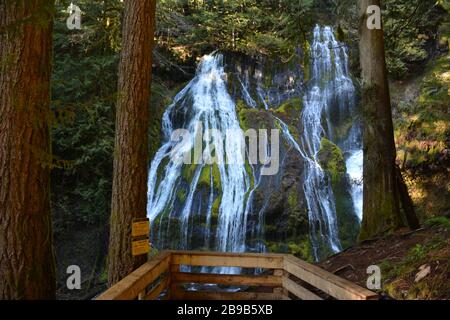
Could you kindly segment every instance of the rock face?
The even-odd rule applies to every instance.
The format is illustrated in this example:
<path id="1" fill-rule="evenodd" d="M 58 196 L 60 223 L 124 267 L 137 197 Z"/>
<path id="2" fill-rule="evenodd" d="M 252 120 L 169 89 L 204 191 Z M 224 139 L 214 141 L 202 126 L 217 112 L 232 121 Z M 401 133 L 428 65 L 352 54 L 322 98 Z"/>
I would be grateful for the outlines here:
<path id="1" fill-rule="evenodd" d="M 354 213 L 354 209 L 350 191 L 351 187 L 347 172 L 346 164 L 342 150 L 335 144 L 326 138 L 322 138 L 321 147 L 318 157 L 322 167 L 328 174 L 331 179 L 332 187 L 335 198 L 337 220 L 339 232 L 339 236 L 341 243 L 344 248 L 351 246 L 356 242 L 359 230 L 359 222 Z"/>
<path id="2" fill-rule="evenodd" d="M 249 58 L 232 55 L 228 56 L 226 69 L 228 73 L 229 87 L 236 101 L 238 116 L 243 130 L 254 129 L 280 129 L 280 120 L 287 126 L 294 139 L 298 142 L 300 134 L 300 118 L 302 106 L 302 99 L 305 90 L 304 81 L 303 54 L 299 48 L 297 53 L 290 62 L 255 60 Z M 294 254 L 306 260 L 312 260 L 311 246 L 309 239 L 309 228 L 308 215 L 304 198 L 302 170 L 303 160 L 288 140 L 280 134 L 280 166 L 277 175 L 259 177 L 259 186 L 255 191 L 252 206 L 252 213 L 247 238 L 249 247 L 257 250 L 263 247 L 270 252 L 289 253 Z M 261 215 L 263 219 L 263 228 L 259 238 L 253 236 Z"/>
<path id="3" fill-rule="evenodd" d="M 308 205 L 304 188 L 306 159 L 301 153 L 299 145 L 303 131 L 301 118 L 306 86 L 305 77 L 308 73 L 309 63 L 299 48 L 294 57 L 288 62 L 257 59 L 231 54 L 224 54 L 224 72 L 220 75 L 234 104 L 235 114 L 242 130 L 253 130 L 267 129 L 270 146 L 276 139 L 271 129 L 279 129 L 279 170 L 273 175 L 261 175 L 263 165 L 245 163 L 243 198 L 245 208 L 238 216 L 245 215 L 245 219 L 229 223 L 235 228 L 236 224 L 244 223 L 244 243 L 235 240 L 235 249 L 256 252 L 266 251 L 293 254 L 303 259 L 311 261 L 318 256 L 313 253 L 310 235 L 311 221 L 309 221 Z M 151 216 L 153 242 L 159 248 L 217 250 L 223 234 L 223 204 L 229 181 L 224 180 L 223 168 L 215 164 L 203 166 L 193 164 L 183 166 L 171 172 L 179 175 L 172 182 L 173 189 L 168 191 L 169 197 L 163 207 L 159 206 L 157 191 L 151 196 L 149 212 Z M 354 214 L 349 181 L 346 171 L 345 156 L 340 148 L 330 140 L 324 139 L 318 157 L 335 194 L 337 222 L 342 246 L 346 247 L 354 243 L 358 229 L 358 221 Z M 191 116 L 195 98 L 181 94 L 172 107 L 175 111 L 170 118 L 175 126 L 183 127 L 187 125 L 186 115 Z M 155 180 L 152 189 L 165 188 L 164 183 L 167 179 L 167 159 L 161 159 L 153 176 Z M 336 133 L 349 131 L 349 126 L 347 122 L 333 127 Z M 208 94 L 216 94 L 217 86 L 212 86 Z M 156 154 L 166 151 L 163 146 Z M 185 207 L 188 202 L 190 210 L 186 212 Z M 323 251 L 321 258 L 330 253 Z M 217 116 L 213 111 L 210 116 Z M 250 146 L 247 142 L 247 151 Z"/>
<path id="4" fill-rule="evenodd" d="M 278 119 L 283 122 L 292 139 L 299 143 L 302 132 L 301 117 L 303 100 L 306 90 L 305 77 L 309 76 L 308 56 L 299 49 L 291 61 L 285 64 L 280 61 L 258 61 L 233 55 L 227 57 L 228 84 L 236 102 L 236 106 L 242 129 L 267 129 L 276 128 L 281 129 Z M 310 239 L 310 225 L 304 189 L 304 160 L 288 138 L 281 136 L 280 151 L 280 170 L 276 176 L 262 176 L 254 195 L 251 220 L 256 225 L 263 218 L 264 224 L 259 239 L 248 234 L 248 246 L 257 250 L 263 245 L 269 251 L 293 254 L 306 260 L 314 260 Z M 350 181 L 346 171 L 346 157 L 338 145 L 323 137 L 318 159 L 330 180 L 333 192 L 340 240 L 343 249 L 355 243 L 359 229 L 359 222 L 354 213 Z M 325 124 L 332 127 L 334 138 L 343 144 L 353 125 L 352 119 L 345 119 L 345 114 L 341 115 L 329 106 L 330 121 Z M 323 252 L 323 258 L 330 252 Z"/>

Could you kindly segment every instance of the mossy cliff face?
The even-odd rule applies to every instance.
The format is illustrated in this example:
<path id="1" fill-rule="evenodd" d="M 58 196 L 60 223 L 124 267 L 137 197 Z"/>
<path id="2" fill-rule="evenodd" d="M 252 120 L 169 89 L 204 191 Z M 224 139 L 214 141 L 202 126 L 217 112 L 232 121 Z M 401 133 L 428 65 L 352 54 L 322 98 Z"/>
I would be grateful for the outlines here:
<path id="1" fill-rule="evenodd" d="M 332 176 L 333 181 L 338 180 L 346 173 L 346 166 L 343 154 L 339 147 L 329 140 L 324 137 L 321 141 L 321 147 L 318 154 L 318 158 L 321 165 L 323 169 L 327 171 Z"/>
<path id="2" fill-rule="evenodd" d="M 247 107 L 262 109 L 277 108 L 290 99 L 303 96 L 305 77 L 303 63 L 304 57 L 303 50 L 298 48 L 288 61 L 282 61 L 276 58 L 269 59 L 265 57 L 252 58 L 241 55 L 233 54 L 226 54 L 224 61 L 228 79 L 229 91 L 236 101 L 243 100 Z"/>
<path id="3" fill-rule="evenodd" d="M 247 249 L 257 251 L 263 244 L 268 251 L 273 252 L 293 254 L 305 260 L 312 261 L 313 257 L 309 234 L 308 212 L 304 192 L 304 160 L 280 130 L 279 170 L 276 175 L 260 176 L 261 165 L 250 165 L 247 161 L 246 168 L 250 181 L 250 191 L 257 185 L 253 193 L 252 207 L 248 216 L 247 227 Z M 298 57 L 285 64 L 250 60 L 244 57 L 227 58 L 226 68 L 229 91 L 233 97 L 236 104 L 236 112 L 241 128 L 245 131 L 253 128 L 257 132 L 265 128 L 271 141 L 271 129 L 283 129 L 278 119 L 285 123 L 292 137 L 299 143 L 301 135 L 301 124 L 302 98 L 304 94 L 304 76 L 301 64 L 303 60 Z M 197 211 L 193 218 L 194 228 L 190 230 L 189 249 L 208 249 L 208 245 L 214 244 L 216 228 L 220 209 L 222 188 L 220 173 L 217 165 L 206 165 L 201 170 L 197 189 L 193 197 L 192 208 Z M 352 201 L 349 193 L 344 191 L 349 189 L 344 158 L 341 150 L 329 140 L 323 139 L 319 156 L 323 167 L 329 175 L 336 195 L 336 204 L 343 246 L 352 245 L 357 233 L 353 213 Z M 184 165 L 177 190 L 173 208 L 178 208 L 184 204 L 188 195 L 189 186 L 198 170 L 198 165 Z M 176 248 L 180 238 L 179 229 L 171 226 L 170 247 Z M 211 214 L 210 225 L 206 223 L 209 206 Z M 162 221 L 162 226 L 167 226 L 167 221 Z M 209 231 L 209 241 L 204 241 Z M 209 197 L 213 189 L 213 198 Z"/>
<path id="4" fill-rule="evenodd" d="M 149 160 L 153 159 L 154 155 L 158 150 L 161 145 L 162 133 L 161 126 L 162 128 L 162 118 L 166 108 L 171 104 L 174 96 L 183 88 L 186 83 L 179 84 L 177 85 L 173 85 L 169 88 L 160 84 L 157 82 L 153 82 L 152 85 L 151 102 L 149 107 L 151 116 L 150 118 L 149 137 Z"/>
<path id="5" fill-rule="evenodd" d="M 331 179 L 331 184 L 335 198 L 336 212 L 339 232 L 339 236 L 343 249 L 355 244 L 358 235 L 359 229 L 359 219 L 355 216 L 352 198 L 349 190 L 351 189 L 349 180 L 346 174 L 346 166 L 343 153 L 339 147 L 327 139 L 323 138 L 321 142 L 321 147 L 318 154 L 319 161 L 322 167 L 327 173 Z"/>
<path id="6" fill-rule="evenodd" d="M 228 67 L 230 73 L 228 78 L 230 90 L 236 98 L 236 109 L 241 127 L 244 131 L 250 129 L 267 129 L 270 137 L 270 129 L 281 129 L 280 124 L 276 118 L 281 119 L 288 127 L 291 134 L 298 142 L 301 134 L 299 129 L 302 106 L 303 87 L 304 77 L 303 58 L 300 54 L 286 63 L 270 61 L 253 61 L 240 57 L 236 60 L 232 61 Z M 302 160 L 299 154 L 285 138 L 280 130 L 280 167 L 278 173 L 272 176 L 262 176 L 254 193 L 252 212 L 250 216 L 250 226 L 261 222 L 258 216 L 263 215 L 263 227 L 262 238 L 253 238 L 249 232 L 249 247 L 256 247 L 258 242 L 263 243 L 269 252 L 273 252 L 293 254 L 305 260 L 312 260 L 312 251 L 309 239 L 309 225 L 305 199 L 303 193 Z M 258 172 L 259 168 L 253 168 Z"/>

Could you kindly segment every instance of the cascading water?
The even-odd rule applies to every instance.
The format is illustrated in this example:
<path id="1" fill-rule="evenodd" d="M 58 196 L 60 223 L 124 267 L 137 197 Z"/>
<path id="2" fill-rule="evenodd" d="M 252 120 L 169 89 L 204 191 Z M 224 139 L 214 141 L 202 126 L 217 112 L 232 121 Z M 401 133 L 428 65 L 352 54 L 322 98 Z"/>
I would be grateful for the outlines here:
<path id="1" fill-rule="evenodd" d="M 344 153 L 347 171 L 350 180 L 351 188 L 351 194 L 355 213 L 361 222 L 362 218 L 362 207 L 363 197 L 362 192 L 363 164 L 362 135 L 362 128 L 355 102 L 356 100 L 356 91 L 349 73 L 348 66 L 348 57 L 347 48 L 344 44 L 337 41 L 330 26 L 321 28 L 317 26 L 314 32 L 316 40 L 322 33 L 323 43 L 328 43 L 333 60 L 332 80 L 328 81 L 327 94 L 332 90 L 332 95 L 328 97 L 327 111 L 328 115 L 328 132 L 331 140 L 337 144 Z M 344 127 L 349 123 L 351 124 L 347 134 L 340 137 L 333 132 L 336 127 Z M 323 53 L 321 45 L 318 45 L 319 51 L 322 56 Z M 329 60 L 329 53 L 325 51 L 326 60 Z M 329 66 L 328 62 L 324 65 Z"/>
<path id="2" fill-rule="evenodd" d="M 318 155 L 321 145 L 321 140 L 325 132 L 322 126 L 322 116 L 328 100 L 330 92 L 323 84 L 323 79 L 331 73 L 331 56 L 329 50 L 328 43 L 322 43 L 320 37 L 321 33 L 315 30 L 314 35 L 314 41 L 312 46 L 313 62 L 312 87 L 306 95 L 301 119 L 303 128 L 303 132 L 300 143 L 304 154 L 305 165 L 304 170 L 304 189 L 308 210 L 308 216 L 310 224 L 310 232 L 314 255 L 317 260 L 319 257 L 319 250 L 323 249 L 320 244 L 322 242 L 327 243 L 333 252 L 338 252 L 341 247 L 338 235 L 338 231 L 336 217 L 335 201 L 334 196 L 329 179 L 321 167 L 318 160 Z M 316 58 L 315 54 L 322 54 L 322 57 Z"/>
<path id="3" fill-rule="evenodd" d="M 211 250 L 241 252 L 245 249 L 248 208 L 247 199 L 251 186 L 251 178 L 247 172 L 244 161 L 239 137 L 227 144 L 210 130 L 215 130 L 219 133 L 239 132 L 240 128 L 235 109 L 235 104 L 227 91 L 224 69 L 221 55 L 209 55 L 204 57 L 198 68 L 195 78 L 175 97 L 174 101 L 167 109 L 163 117 L 163 129 L 165 141 L 156 154 L 151 164 L 148 183 L 148 216 L 152 224 L 152 236 L 157 247 L 169 247 L 181 249 L 191 249 L 202 246 Z M 180 145 L 179 141 L 174 141 L 175 129 L 185 129 L 190 133 L 189 138 Z M 215 201 L 220 201 L 215 236 L 212 228 L 213 208 Z M 192 240 L 199 229 L 198 225 L 204 225 L 202 243 L 193 245 Z M 196 160 L 193 164 L 185 164 L 175 161 L 193 153 Z M 197 199 L 204 192 L 208 193 L 206 211 L 201 208 L 203 202 Z M 210 187 L 202 188 L 199 183 L 206 171 Z M 179 235 L 179 242 L 169 242 L 170 229 Z M 193 172 L 188 181 L 182 181 L 183 171 Z M 214 180 L 220 177 L 220 192 L 215 192 Z M 199 145 L 204 149 L 203 153 L 196 156 L 195 147 Z M 181 189 L 185 193 L 182 201 L 176 198 Z M 158 236 L 156 240 L 153 234 L 158 228 Z M 218 171 L 218 177 L 214 177 L 214 171 Z M 179 230 L 173 230 L 178 223 Z M 213 153 L 214 157 L 204 157 Z M 204 217 L 204 221 L 198 220 Z"/>
<path id="4" fill-rule="evenodd" d="M 287 125 L 277 118 L 286 139 L 299 153 L 305 162 L 303 187 L 307 205 L 311 239 L 315 260 L 319 259 L 323 251 L 328 247 L 333 252 L 338 252 L 341 248 L 336 213 L 335 198 L 329 178 L 320 165 L 318 158 L 322 138 L 326 137 L 340 146 L 346 158 L 347 173 L 350 179 L 352 200 L 356 215 L 361 219 L 362 211 L 362 190 L 361 186 L 362 170 L 361 132 L 359 123 L 353 119 L 355 112 L 355 89 L 348 71 L 348 57 L 345 46 L 336 40 L 332 28 L 315 26 L 313 42 L 311 46 L 311 79 L 309 85 L 309 89 L 304 97 L 303 109 L 301 117 L 301 126 L 303 130 L 299 144 L 293 138 Z M 352 121 L 352 126 L 346 138 L 341 141 L 335 137 L 334 129 L 346 121 Z"/>
<path id="5" fill-rule="evenodd" d="M 269 196 L 261 202 L 260 189 L 266 189 L 268 178 L 261 176 L 261 166 L 248 164 L 244 159 L 245 141 L 239 137 L 231 143 L 225 143 L 209 131 L 216 128 L 220 133 L 240 130 L 235 101 L 228 92 L 227 76 L 223 66 L 222 55 L 212 54 L 203 58 L 192 81 L 178 94 L 163 116 L 164 141 L 151 163 L 148 186 L 148 214 L 152 227 L 152 241 L 157 248 L 187 249 L 202 249 L 237 252 L 266 250 L 263 237 L 265 230 L 264 222 L 266 210 L 269 205 Z M 346 47 L 335 39 L 332 28 L 316 26 L 311 47 L 311 77 L 304 95 L 299 127 L 301 133 L 295 138 L 291 133 L 288 125 L 275 115 L 274 109 L 285 101 L 302 95 L 302 77 L 291 71 L 282 71 L 270 88 L 262 88 L 263 68 L 256 68 L 250 75 L 248 69 L 242 69 L 235 74 L 242 101 L 251 109 L 259 108 L 273 115 L 285 139 L 298 153 L 303 160 L 302 171 L 297 174 L 303 178 L 300 186 L 308 216 L 311 242 L 315 259 L 319 259 L 327 253 L 341 250 L 334 193 L 329 175 L 322 168 L 318 158 L 320 148 L 325 137 L 339 146 L 344 154 L 353 206 L 356 215 L 361 218 L 362 206 L 362 156 L 361 125 L 357 118 L 355 99 L 355 89 L 348 71 L 348 57 Z M 181 144 L 175 138 L 177 129 L 186 129 L 191 135 Z M 173 159 L 180 159 L 194 152 L 194 164 L 184 164 Z M 199 160 L 210 154 L 214 151 L 214 163 Z M 235 273 L 240 269 L 222 269 L 207 271 Z M 258 192 L 259 206 L 255 207 L 253 201 Z M 198 144 L 203 148 L 200 154 L 196 151 Z M 281 174 L 272 180 L 282 179 Z M 253 244 L 248 244 L 251 237 Z"/>
<path id="6" fill-rule="evenodd" d="M 341 145 L 341 149 L 345 151 L 347 173 L 349 177 L 351 186 L 351 194 L 355 212 L 360 222 L 362 221 L 363 205 L 363 161 L 362 138 L 362 132 L 360 122 L 356 122 L 351 129 L 347 140 Z"/>
<path id="7" fill-rule="evenodd" d="M 304 108 L 301 119 L 304 132 L 301 139 L 301 144 L 306 155 L 305 179 L 304 188 L 309 210 L 311 238 L 315 256 L 319 257 L 320 242 L 327 242 L 334 253 L 340 250 L 340 244 L 337 227 L 335 201 L 331 185 L 320 166 L 317 157 L 321 143 L 321 139 L 325 136 L 340 146 L 346 158 L 347 172 L 351 179 L 353 204 L 357 215 L 361 215 L 362 194 L 360 192 L 362 173 L 362 158 L 360 125 L 355 119 L 355 88 L 349 75 L 348 66 L 348 56 L 346 46 L 336 40 L 332 28 L 316 26 L 314 30 L 314 38 L 311 47 L 311 73 L 310 88 L 304 98 Z M 335 128 L 349 121 L 352 125 L 347 137 L 341 138 L 335 132 Z M 323 118 L 325 116 L 327 129 L 322 128 Z"/>

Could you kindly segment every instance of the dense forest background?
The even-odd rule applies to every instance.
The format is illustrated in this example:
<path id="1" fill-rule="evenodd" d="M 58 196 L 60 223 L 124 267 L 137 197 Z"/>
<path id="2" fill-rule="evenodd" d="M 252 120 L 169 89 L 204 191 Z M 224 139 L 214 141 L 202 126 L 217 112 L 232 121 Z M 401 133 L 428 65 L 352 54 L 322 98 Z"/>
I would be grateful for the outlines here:
<path id="1" fill-rule="evenodd" d="M 74 1 L 83 11 L 82 30 L 69 31 L 66 26 L 68 1 L 57 1 L 57 14 L 54 33 L 54 58 L 52 88 L 52 107 L 55 116 L 52 129 L 53 151 L 56 158 L 52 175 L 52 204 L 60 297 L 88 298 L 104 287 L 106 280 L 106 258 L 111 197 L 117 69 L 120 51 L 122 2 L 118 0 L 90 1 Z M 160 140 L 161 115 L 175 93 L 192 77 L 200 57 L 215 50 L 246 56 L 255 59 L 281 59 L 284 63 L 294 59 L 296 48 L 307 49 L 311 38 L 311 31 L 316 24 L 334 25 L 338 38 L 349 45 L 352 72 L 355 77 L 359 75 L 357 10 L 355 1 L 347 0 L 159 0 L 157 8 L 156 46 L 154 52 L 150 139 L 150 159 L 159 146 Z M 450 130 L 449 126 L 450 62 L 448 55 L 450 35 L 449 11 L 450 4 L 446 1 L 426 0 L 385 0 L 383 13 L 386 39 L 387 62 L 391 83 L 393 111 L 399 165 L 402 170 L 422 222 L 448 215 L 450 210 L 449 164 L 450 160 Z M 83 291 L 73 293 L 65 291 L 66 267 L 73 264 L 79 265 L 83 271 Z"/>

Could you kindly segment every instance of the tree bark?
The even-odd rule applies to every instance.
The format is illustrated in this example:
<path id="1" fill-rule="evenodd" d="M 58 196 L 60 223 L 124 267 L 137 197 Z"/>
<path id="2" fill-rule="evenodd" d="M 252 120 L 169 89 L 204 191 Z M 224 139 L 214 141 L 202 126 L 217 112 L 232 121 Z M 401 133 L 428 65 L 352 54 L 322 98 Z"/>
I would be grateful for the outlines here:
<path id="1" fill-rule="evenodd" d="M 401 206 L 405 215 L 406 220 L 408 224 L 411 229 L 415 230 L 420 228 L 420 223 L 415 212 L 414 204 L 409 194 L 408 189 L 402 175 L 401 169 L 397 165 L 396 169 L 397 177 L 397 183 L 398 183 Z"/>
<path id="2" fill-rule="evenodd" d="M 24 0 L 20 1 L 0 0 L 0 299 L 55 299 L 55 265 L 53 248 L 50 206 L 50 182 L 51 150 L 49 129 L 50 109 L 50 87 L 52 48 L 52 25 L 53 1 L 45 0 Z"/>
<path id="3" fill-rule="evenodd" d="M 384 36 L 382 28 L 370 30 L 367 26 L 367 16 L 366 12 L 369 5 L 376 5 L 381 8 L 380 0 L 359 0 L 360 12 L 360 62 L 362 70 L 363 90 L 363 95 L 362 99 L 364 119 L 364 153 L 363 218 L 360 236 L 360 240 L 362 240 L 397 229 L 404 225 L 404 220 L 401 213 L 399 205 L 398 179 L 396 173 L 396 150 L 394 138 L 389 89 L 385 59 Z"/>
<path id="4" fill-rule="evenodd" d="M 146 256 L 133 257 L 131 253 L 131 226 L 134 218 L 146 218 L 148 161 L 148 131 L 153 42 L 155 22 L 155 0 L 143 0 L 137 1 L 127 0 L 125 6 L 121 57 L 119 67 L 118 96 L 116 122 L 114 165 L 111 220 L 110 221 L 109 266 L 109 286 L 113 285 L 138 267 L 146 261 Z"/>

